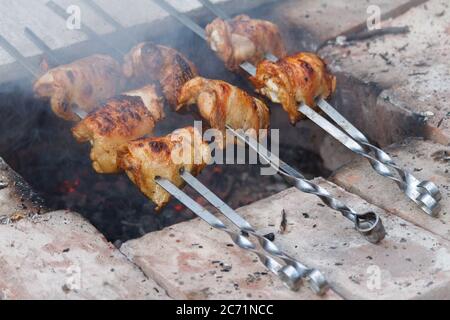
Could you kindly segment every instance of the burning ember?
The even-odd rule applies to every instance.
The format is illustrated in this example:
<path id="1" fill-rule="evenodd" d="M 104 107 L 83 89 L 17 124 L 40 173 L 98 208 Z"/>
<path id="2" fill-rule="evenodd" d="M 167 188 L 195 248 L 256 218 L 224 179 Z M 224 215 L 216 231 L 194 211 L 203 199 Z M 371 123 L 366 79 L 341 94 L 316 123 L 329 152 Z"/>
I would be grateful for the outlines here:
<path id="1" fill-rule="evenodd" d="M 80 185 L 80 179 L 78 178 L 73 181 L 67 181 L 69 180 L 64 181 L 60 189 L 61 193 L 67 194 L 68 193 L 73 193 L 77 191 L 77 189 Z"/>

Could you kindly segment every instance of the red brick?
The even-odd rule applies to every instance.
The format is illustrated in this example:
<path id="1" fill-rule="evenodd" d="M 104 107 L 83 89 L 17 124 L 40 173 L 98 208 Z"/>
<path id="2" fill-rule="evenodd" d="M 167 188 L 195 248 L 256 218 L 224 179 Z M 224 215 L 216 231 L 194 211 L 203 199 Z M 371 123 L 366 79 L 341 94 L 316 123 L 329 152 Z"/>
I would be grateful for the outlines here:
<path id="1" fill-rule="evenodd" d="M 61 211 L 47 214 L 32 219 L 24 219 L 16 223 L 7 225 L 0 225 L 0 295 L 0 299 L 144 299 L 168 299 L 166 292 L 152 280 L 148 278 L 134 265 L 100 235 L 96 229 L 77 214 Z"/>

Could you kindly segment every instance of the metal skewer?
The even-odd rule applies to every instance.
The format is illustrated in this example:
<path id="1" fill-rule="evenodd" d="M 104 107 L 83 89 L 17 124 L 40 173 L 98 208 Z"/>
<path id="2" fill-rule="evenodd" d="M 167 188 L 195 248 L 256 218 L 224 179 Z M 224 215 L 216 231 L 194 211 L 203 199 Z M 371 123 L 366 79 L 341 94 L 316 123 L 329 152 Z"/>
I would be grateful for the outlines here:
<path id="1" fill-rule="evenodd" d="M 317 195 L 329 207 L 342 213 L 343 215 L 354 223 L 356 228 L 366 239 L 372 243 L 377 243 L 385 238 L 385 231 L 381 220 L 378 215 L 372 212 L 368 213 L 360 214 L 333 197 L 327 191 L 305 179 L 299 172 L 278 159 L 281 164 L 281 171 L 279 167 L 274 167 L 291 185 L 303 192 Z M 186 24 L 193 31 L 205 39 L 204 32 L 197 24 L 188 17 L 180 13 L 173 7 L 163 0 L 152 0 L 159 4 L 181 22 Z M 261 153 L 262 147 L 257 143 L 252 145 L 250 142 L 241 136 L 232 128 L 228 127 L 232 133 L 250 146 L 265 160 L 268 153 Z M 256 68 L 247 62 L 242 65 L 243 69 L 250 73 L 255 72 Z M 272 165 L 274 165 L 274 161 L 267 160 Z"/>
<path id="2" fill-rule="evenodd" d="M 278 276 L 287 286 L 293 290 L 298 290 L 303 279 L 307 279 L 312 290 L 318 294 L 323 294 L 327 290 L 328 285 L 325 279 L 320 272 L 314 269 L 309 269 L 299 262 L 281 252 L 276 245 L 264 238 L 264 240 L 257 238 L 262 248 L 267 254 L 261 253 L 251 241 L 240 235 L 233 233 L 226 229 L 225 231 L 232 236 L 233 241 L 241 248 L 256 253 L 264 265 L 272 272 Z M 211 214 L 201 207 L 193 200 L 167 180 L 159 179 L 155 181 L 164 188 L 168 192 L 183 203 L 197 215 L 212 226 L 218 229 L 224 229 L 224 224 Z M 217 197 L 208 189 L 204 186 L 200 189 L 196 188 L 200 182 L 195 177 L 185 172 L 182 175 L 183 179 L 201 194 L 208 194 L 207 200 Z M 249 233 L 256 234 L 248 223 L 234 212 L 234 215 L 229 215 L 231 220 L 239 226 L 244 226 L 240 229 L 244 233 Z M 82 119 L 88 115 L 81 109 L 76 114 Z M 270 256 L 281 259 L 286 264 L 283 266 Z M 225 214 L 226 210 L 222 206 L 217 208 Z M 210 203 L 215 205 L 218 201 Z M 193 184 L 197 181 L 197 185 Z"/>
<path id="3" fill-rule="evenodd" d="M 440 209 L 439 201 L 441 200 L 441 194 L 438 187 L 430 181 L 420 181 L 416 178 L 408 171 L 400 168 L 387 153 L 368 142 L 367 138 L 363 134 L 344 118 L 330 105 L 325 100 L 321 99 L 318 102 L 319 107 L 337 123 L 345 132 L 345 133 L 336 127 L 309 107 L 305 105 L 299 107 L 300 111 L 349 149 L 354 152 L 368 159 L 371 165 L 377 173 L 396 182 L 400 189 L 425 212 L 432 217 L 436 217 Z M 397 175 L 392 172 L 392 168 Z"/>
<path id="4" fill-rule="evenodd" d="M 440 208 L 438 203 L 441 199 L 441 194 L 437 186 L 433 183 L 429 181 L 420 181 L 409 172 L 400 168 L 389 155 L 379 148 L 371 144 L 361 131 L 355 127 L 324 99 L 319 99 L 317 103 L 320 108 L 324 112 L 353 138 L 362 145 L 364 150 L 355 146 L 349 147 L 347 143 L 343 143 L 342 139 L 337 139 L 354 152 L 368 159 L 377 173 L 394 181 L 407 196 L 417 204 L 428 214 L 432 216 L 436 216 Z M 228 20 L 232 18 L 209 0 L 199 0 L 203 5 L 209 9 L 215 14 L 223 19 Z M 266 59 L 276 62 L 278 58 L 271 54 L 267 54 Z M 374 152 L 375 158 L 368 156 L 367 152 Z M 389 169 L 390 168 L 397 172 L 398 176 L 392 173 Z M 327 125 L 323 128 L 327 131 L 331 126 Z M 301 111 L 302 107 L 301 105 L 298 110 Z"/>
<path id="5" fill-rule="evenodd" d="M 228 130 L 239 139 L 259 154 L 259 156 L 273 168 L 290 184 L 302 192 L 318 196 L 327 206 L 334 210 L 338 211 L 355 225 L 355 229 L 359 232 L 370 242 L 376 244 L 385 238 L 386 233 L 380 217 L 374 212 L 359 213 L 331 195 L 328 191 L 308 180 L 299 172 L 268 151 L 267 149 L 250 136 L 242 134 L 227 125 Z"/>
<path id="6" fill-rule="evenodd" d="M 433 182 L 425 180 L 421 181 L 416 178 L 409 172 L 400 168 L 387 153 L 380 149 L 369 143 L 368 139 L 327 102 L 323 99 L 319 99 L 317 103 L 320 108 L 344 130 L 343 132 L 330 122 L 321 116 L 310 107 L 305 105 L 300 105 L 298 110 L 343 144 L 352 151 L 368 159 L 376 172 L 384 177 L 394 180 L 403 192 L 424 211 L 431 216 L 436 217 L 440 209 L 439 203 L 441 196 L 439 189 Z M 152 0 L 176 18 L 187 27 L 206 40 L 204 30 L 188 17 L 180 12 L 164 0 Z M 248 62 L 244 62 L 240 67 L 252 76 L 256 76 L 256 67 Z M 214 4 L 206 0 L 202 0 L 201 3 L 207 3 L 207 8 L 215 7 L 214 12 L 221 9 L 216 8 Z M 267 58 L 272 61 L 277 61 L 278 58 L 268 54 Z M 229 18 L 223 11 L 219 16 Z M 397 171 L 398 177 L 393 173 Z"/>
<path id="7" fill-rule="evenodd" d="M 290 288 L 297 289 L 299 285 L 294 281 L 299 277 L 308 277 L 315 280 L 309 286 L 313 285 L 313 291 L 319 294 L 323 294 L 328 287 L 325 278 L 316 270 L 313 272 L 295 259 L 284 253 L 273 242 L 258 234 L 254 228 L 234 210 L 224 202 L 189 172 L 182 171 L 181 176 L 185 181 L 189 185 L 200 194 L 235 225 L 239 228 L 242 234 L 250 235 L 257 239 L 262 249 L 270 256 L 281 260 L 289 266 L 282 270 L 278 267 L 271 271 L 279 275 L 282 279 Z M 270 263 L 269 269 L 273 266 L 271 262 L 272 258 L 264 256 L 259 258 L 266 263 Z M 294 268 L 291 271 L 290 267 Z"/>
<path id="8" fill-rule="evenodd" d="M 303 279 L 307 280 L 311 289 L 318 295 L 322 295 L 328 290 L 329 286 L 325 278 L 318 270 L 309 268 L 292 258 L 281 252 L 277 246 L 272 242 L 258 235 L 248 222 L 243 219 L 207 188 L 203 185 L 193 176 L 186 172 L 181 172 L 182 176 L 184 180 L 214 206 L 220 210 L 225 216 L 238 226 L 240 233 L 235 232 L 228 228 L 224 223 L 203 207 L 189 197 L 189 196 L 166 179 L 155 179 L 157 183 L 212 227 L 227 233 L 236 245 L 245 250 L 255 253 L 258 257 L 269 270 L 278 276 L 287 286 L 293 290 L 298 290 L 300 284 Z M 261 252 L 248 238 L 247 233 L 256 237 L 261 246 L 266 253 Z M 287 264 L 284 267 L 271 256 L 277 257 Z"/>
<path id="9" fill-rule="evenodd" d="M 169 181 L 165 179 L 156 179 L 155 181 L 168 192 L 189 208 L 199 217 L 215 228 L 223 231 L 229 234 L 235 244 L 244 250 L 248 250 L 256 254 L 261 261 L 269 270 L 275 274 L 292 290 L 298 290 L 303 280 L 307 281 L 312 291 L 319 295 L 323 295 L 328 290 L 329 286 L 325 278 L 318 270 L 308 268 L 298 261 L 282 252 L 274 243 L 256 233 L 249 223 L 241 217 L 233 210 L 221 200 L 210 190 L 188 172 L 180 172 L 183 179 L 194 189 L 201 194 L 214 206 L 239 228 L 242 234 L 235 233 L 228 228 L 217 218 L 202 207 Z M 33 35 L 32 40 L 38 42 L 46 52 L 48 54 L 52 53 L 50 48 L 37 35 Z M 259 244 L 264 252 L 257 248 L 246 236 L 249 234 L 256 238 Z M 77 114 L 82 119 L 86 117 L 87 113 L 80 109 Z M 283 265 L 279 263 L 276 259 L 282 260 Z"/>

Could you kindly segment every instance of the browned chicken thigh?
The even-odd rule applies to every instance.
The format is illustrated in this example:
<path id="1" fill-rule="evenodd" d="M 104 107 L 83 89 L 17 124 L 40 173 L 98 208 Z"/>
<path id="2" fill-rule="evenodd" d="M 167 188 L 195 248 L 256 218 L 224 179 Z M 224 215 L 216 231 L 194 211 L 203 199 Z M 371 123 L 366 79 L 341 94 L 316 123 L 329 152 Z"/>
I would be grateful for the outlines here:
<path id="1" fill-rule="evenodd" d="M 167 179 L 178 187 L 182 187 L 185 183 L 180 175 L 181 169 L 196 176 L 202 171 L 209 161 L 210 157 L 210 153 L 209 146 L 203 141 L 200 133 L 193 127 L 179 129 L 168 135 L 163 137 L 154 137 L 137 140 L 129 143 L 121 152 L 119 156 L 120 165 L 126 172 L 129 177 L 148 198 L 154 202 L 159 210 L 165 206 L 170 200 L 170 194 L 165 191 L 154 179 L 160 178 Z"/>
<path id="2" fill-rule="evenodd" d="M 278 62 L 273 62 L 266 60 L 260 63 L 257 67 L 257 71 L 256 76 L 250 79 L 257 91 L 276 103 L 281 103 L 283 108 L 289 115 L 290 123 L 295 124 L 303 118 L 298 109 L 299 104 L 303 103 L 313 108 L 316 107 L 316 99 L 319 98 L 327 99 L 336 91 L 336 77 L 329 72 L 325 63 L 322 59 L 313 53 L 304 53 L 302 52 L 279 60 Z"/>
<path id="3" fill-rule="evenodd" d="M 160 86 L 167 101 L 172 107 L 176 107 L 178 95 L 184 83 L 197 76 L 198 72 L 194 64 L 190 61 L 182 54 L 175 50 L 164 46 L 154 44 L 150 42 L 145 42 L 137 45 L 128 53 L 124 59 L 123 70 L 124 76 L 136 84 L 143 85 L 151 83 L 156 83 Z"/>
<path id="4" fill-rule="evenodd" d="M 247 61 L 255 65 L 263 60 L 266 54 L 270 53 L 278 57 L 284 57 L 287 53 L 279 30 L 277 26 L 269 21 L 253 19 L 245 15 L 239 15 L 232 20 L 226 21 L 218 18 L 206 27 L 206 34 L 211 48 L 225 64 L 229 70 L 235 71 L 239 69 L 240 64 Z"/>
<path id="5" fill-rule="evenodd" d="M 50 70 L 40 77 L 35 83 L 33 88 L 35 93 L 38 97 L 50 99 L 51 108 L 57 116 L 70 121 L 79 121 L 80 117 L 74 112 L 74 108 L 78 108 L 88 113 L 96 109 L 103 100 L 110 98 L 121 92 L 123 85 L 123 79 L 120 65 L 113 58 L 103 55 L 94 55 L 86 58 L 75 61 L 70 64 L 59 66 Z"/>
<path id="6" fill-rule="evenodd" d="M 154 86 L 150 85 L 143 88 L 125 93 L 117 97 L 109 99 L 101 108 L 91 114 L 83 120 L 72 130 L 75 137 L 79 142 L 90 142 L 92 146 L 91 157 L 95 171 L 99 173 L 116 173 L 120 171 L 117 162 L 117 152 L 130 141 L 144 136 L 152 132 L 157 121 L 161 120 L 164 116 L 162 103 L 156 92 Z"/>
<path id="7" fill-rule="evenodd" d="M 198 112 L 203 119 L 207 121 L 210 127 L 216 129 L 220 130 L 225 138 L 225 130 L 227 125 L 234 129 L 241 129 L 245 131 L 256 138 L 262 129 L 268 129 L 270 120 L 269 110 L 265 104 L 258 99 L 251 96 L 242 90 L 223 81 L 206 79 L 201 77 L 197 77 L 184 85 L 181 91 L 177 111 L 181 111 L 184 108 L 190 105 L 197 105 Z M 218 141 L 220 146 L 224 148 L 225 144 L 223 141 Z"/>

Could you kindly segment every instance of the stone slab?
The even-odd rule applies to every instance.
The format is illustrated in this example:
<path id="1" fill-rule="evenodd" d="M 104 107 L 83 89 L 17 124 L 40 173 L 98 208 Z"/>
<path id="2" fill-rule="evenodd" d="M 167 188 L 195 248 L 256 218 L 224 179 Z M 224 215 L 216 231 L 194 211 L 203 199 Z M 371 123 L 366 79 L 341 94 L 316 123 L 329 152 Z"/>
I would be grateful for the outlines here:
<path id="1" fill-rule="evenodd" d="M 63 211 L 49 213 L 32 219 L 24 219 L 16 223 L 0 226 L 0 299 L 16 300 L 53 299 L 60 300 L 71 299 L 169 299 L 164 290 L 154 281 L 147 277 L 112 245 L 90 224 L 77 214 Z"/>
<path id="2" fill-rule="evenodd" d="M 330 183 L 320 179 L 315 181 L 359 211 L 373 210 L 382 216 L 388 235 L 380 245 L 371 245 L 356 232 L 351 223 L 340 215 L 323 206 L 319 199 L 314 196 L 301 193 L 293 188 L 239 210 L 240 214 L 247 219 L 263 234 L 274 233 L 278 244 L 291 255 L 308 265 L 324 272 L 336 292 L 346 299 L 389 299 L 450 298 L 450 260 L 449 243 L 443 239 L 398 217 L 391 215 Z M 288 291 L 275 279 L 268 275 L 261 276 L 258 281 L 253 281 L 256 271 L 261 275 L 264 270 L 254 257 L 231 246 L 228 239 L 199 220 L 193 220 L 124 244 L 121 250 L 149 275 L 154 278 L 174 297 L 218 299 L 231 296 L 235 299 L 244 299 L 250 292 L 253 298 L 276 298 L 311 299 L 309 292 L 305 289 L 296 295 Z M 286 213 L 287 227 L 283 234 L 279 233 L 283 209 Z M 233 267 L 227 272 L 223 272 L 223 265 Z"/>

